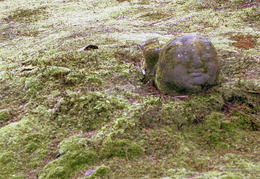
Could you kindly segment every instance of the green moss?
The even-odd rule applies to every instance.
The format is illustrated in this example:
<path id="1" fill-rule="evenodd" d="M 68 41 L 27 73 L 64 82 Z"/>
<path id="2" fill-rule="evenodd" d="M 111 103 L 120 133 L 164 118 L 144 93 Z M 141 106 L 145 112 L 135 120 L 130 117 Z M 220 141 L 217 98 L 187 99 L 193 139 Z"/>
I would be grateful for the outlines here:
<path id="1" fill-rule="evenodd" d="M 0 156 L 0 159 L 2 160 L 0 160 L 3 165 L 7 165 L 10 161 L 11 163 L 13 158 L 14 158 L 15 154 L 14 152 L 9 151 L 4 153 L 3 152 Z"/>
<path id="2" fill-rule="evenodd" d="M 82 82 L 82 80 L 84 80 L 86 78 L 84 73 L 82 72 L 72 72 L 68 74 L 66 78 L 66 82 L 70 84 L 76 84 Z"/>
<path id="3" fill-rule="evenodd" d="M 110 167 L 104 165 L 100 165 L 102 166 L 97 167 L 93 173 L 89 176 L 83 178 L 90 179 L 100 178 L 104 177 L 109 173 Z"/>
<path id="4" fill-rule="evenodd" d="M 221 120 L 220 127 L 220 128 L 226 131 L 230 131 L 231 132 L 236 129 L 236 125 L 232 122 L 228 120 L 223 120 L 222 122 Z"/>
<path id="5" fill-rule="evenodd" d="M 230 121 L 236 125 L 236 128 L 244 130 L 248 130 L 251 131 L 256 129 L 257 127 L 256 125 L 254 128 L 254 116 L 250 115 L 250 113 L 248 114 L 243 110 L 237 110 L 232 113 L 230 117 Z"/>
<path id="6" fill-rule="evenodd" d="M 70 92 L 67 97 L 63 98 L 61 102 L 59 110 L 56 115 L 57 116 L 56 120 L 57 124 L 71 126 L 76 126 L 84 131 L 89 130 L 94 130 L 109 121 L 109 118 L 114 114 L 115 114 L 117 109 L 121 109 L 124 107 L 121 103 L 120 100 L 115 97 L 109 97 L 109 95 L 103 94 L 99 92 L 94 92 L 78 93 Z"/>
<path id="7" fill-rule="evenodd" d="M 223 114 L 217 113 L 213 113 L 213 114 L 206 116 L 203 122 L 198 128 L 198 135 L 200 135 L 203 141 L 209 145 L 209 147 L 218 147 L 224 149 L 228 149 L 230 144 L 224 141 L 228 140 L 233 137 L 233 134 L 228 133 L 231 131 L 226 131 L 221 129 L 221 123 L 220 121 L 223 116 Z"/>
<path id="8" fill-rule="evenodd" d="M 36 21 L 40 18 L 42 14 L 47 14 L 46 7 L 42 6 L 43 7 L 37 7 L 33 9 L 27 9 L 19 8 L 15 10 L 10 12 L 9 18 L 13 21 L 20 22 L 29 22 Z"/>
<path id="9" fill-rule="evenodd" d="M 68 68 L 64 67 L 50 66 L 52 67 L 47 68 L 45 75 L 47 76 L 54 77 L 61 77 L 66 75 L 70 73 L 72 71 Z"/>
<path id="10" fill-rule="evenodd" d="M 3 109 L 1 110 L 0 111 L 0 123 L 6 122 L 7 121 L 11 119 L 11 117 L 10 113 L 8 109 Z"/>
<path id="11" fill-rule="evenodd" d="M 143 153 L 142 149 L 139 145 L 135 143 L 125 139 L 117 140 L 112 140 L 111 138 L 107 138 L 103 143 L 102 148 L 100 152 L 102 157 L 104 158 L 117 157 L 128 159 L 133 159 L 133 158 L 141 156 Z"/>
<path id="12" fill-rule="evenodd" d="M 71 151 L 73 151 L 83 149 L 87 149 L 88 147 L 88 141 L 87 139 L 80 135 L 74 135 L 76 136 L 72 136 L 67 139 L 64 140 L 59 144 L 58 148 L 59 146 L 59 152 L 62 156 L 63 155 Z"/>
<path id="13" fill-rule="evenodd" d="M 160 122 L 167 125 L 172 125 L 172 124 L 176 126 L 179 131 L 186 123 L 187 125 L 188 120 L 187 116 L 184 114 L 185 108 L 183 104 L 184 103 L 178 102 L 180 103 L 173 102 L 175 103 L 171 102 L 173 103 L 168 103 L 163 105 L 161 111 L 160 118 Z"/>
<path id="14" fill-rule="evenodd" d="M 80 148 L 82 149 L 73 150 L 69 152 L 55 160 L 48 163 L 43 169 L 40 173 L 39 178 L 42 179 L 63 178 L 70 178 L 77 173 L 80 169 L 84 168 L 87 164 L 93 164 L 97 159 L 97 155 L 94 151 L 90 151 Z"/>
<path id="15" fill-rule="evenodd" d="M 46 134 L 47 130 L 42 131 L 38 129 L 39 124 L 35 119 L 27 117 L 22 120 L 11 125 L 7 125 L 0 130 L 0 135 L 2 136 L 0 140 L 0 145 L 2 153 L 3 153 L 2 158 L 3 163 L 0 163 L 0 168 L 4 170 L 3 175 L 7 177 L 10 175 L 15 173 L 18 169 L 23 167 L 28 168 L 34 168 L 39 165 L 39 164 L 48 154 L 46 148 L 48 145 L 48 141 L 46 141 Z M 21 171 L 21 173 L 25 173 L 25 171 Z M 12 151 L 13 153 L 7 152 Z"/>
<path id="16" fill-rule="evenodd" d="M 197 114 L 208 114 L 212 112 L 213 111 L 217 111 L 221 110 L 224 104 L 224 100 L 221 93 L 216 93 L 214 94 L 208 94 L 199 96 L 195 96 L 184 105 L 189 109 L 187 110 L 189 110 L 194 113 L 194 112 Z"/>

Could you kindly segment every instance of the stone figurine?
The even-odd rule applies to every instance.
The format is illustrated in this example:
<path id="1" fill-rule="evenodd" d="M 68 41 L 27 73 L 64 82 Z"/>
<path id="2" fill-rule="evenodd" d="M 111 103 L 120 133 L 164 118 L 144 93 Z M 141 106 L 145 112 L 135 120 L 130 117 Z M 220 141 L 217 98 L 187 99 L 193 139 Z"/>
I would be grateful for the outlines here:
<path id="1" fill-rule="evenodd" d="M 220 71 L 220 64 L 218 60 L 216 50 L 211 42 L 207 38 L 197 35 L 184 35 L 173 40 L 169 42 L 161 48 L 158 39 L 150 39 L 140 44 L 142 50 L 144 55 L 144 64 L 143 66 L 145 75 L 151 83 L 152 82 L 163 94 L 176 94 L 176 92 L 183 94 L 190 93 L 195 93 L 200 91 L 206 87 L 212 86 L 216 84 L 218 80 L 218 76 Z"/>

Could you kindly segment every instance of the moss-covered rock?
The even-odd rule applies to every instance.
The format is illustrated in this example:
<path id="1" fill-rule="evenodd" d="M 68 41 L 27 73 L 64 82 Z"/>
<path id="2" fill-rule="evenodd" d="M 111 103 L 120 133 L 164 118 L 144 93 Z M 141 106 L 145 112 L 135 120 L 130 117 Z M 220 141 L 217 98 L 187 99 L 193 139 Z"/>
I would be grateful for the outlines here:
<path id="1" fill-rule="evenodd" d="M 220 70 L 220 65 L 217 56 L 216 50 L 212 44 L 207 38 L 196 35 L 186 35 L 177 38 L 171 41 L 161 49 L 159 60 L 156 66 L 156 75 L 155 82 L 160 91 L 167 94 L 174 94 L 174 91 L 177 91 L 181 93 L 186 93 L 197 92 L 201 90 L 206 87 L 211 86 L 216 84 Z"/>
<path id="2" fill-rule="evenodd" d="M 149 81 L 153 82 L 155 77 L 155 66 L 158 61 L 159 57 L 160 48 L 160 44 L 157 38 L 154 38 L 147 40 L 141 43 L 140 46 L 142 50 L 144 57 L 144 62 L 143 67 L 144 71 L 143 73 L 147 78 Z"/>

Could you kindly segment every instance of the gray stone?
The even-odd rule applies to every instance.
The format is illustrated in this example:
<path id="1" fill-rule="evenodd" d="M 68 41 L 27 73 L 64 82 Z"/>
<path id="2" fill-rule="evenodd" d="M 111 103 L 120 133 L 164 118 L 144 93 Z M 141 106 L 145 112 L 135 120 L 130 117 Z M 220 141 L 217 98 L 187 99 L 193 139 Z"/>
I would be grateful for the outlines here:
<path id="1" fill-rule="evenodd" d="M 143 74 L 147 77 L 149 81 L 153 81 L 155 76 L 155 66 L 158 61 L 159 57 L 160 49 L 160 44 L 157 38 L 152 38 L 154 39 L 149 39 L 145 41 L 140 44 L 140 47 L 143 53 L 144 57 L 143 72 L 144 70 Z"/>
<path id="2" fill-rule="evenodd" d="M 201 91 L 203 88 L 215 85 L 217 83 L 220 70 L 220 64 L 217 58 L 217 53 L 212 43 L 206 38 L 201 36 L 195 35 L 187 35 L 176 38 L 168 43 L 160 50 L 159 57 L 156 62 L 156 63 L 152 68 L 152 64 L 147 68 L 151 70 L 150 74 L 154 76 L 155 84 L 158 89 L 163 93 L 168 94 L 176 94 L 176 92 L 184 94 L 189 93 L 195 93 Z M 148 56 L 151 61 L 153 59 L 147 55 L 145 55 L 145 62 L 150 61 L 146 59 Z"/>

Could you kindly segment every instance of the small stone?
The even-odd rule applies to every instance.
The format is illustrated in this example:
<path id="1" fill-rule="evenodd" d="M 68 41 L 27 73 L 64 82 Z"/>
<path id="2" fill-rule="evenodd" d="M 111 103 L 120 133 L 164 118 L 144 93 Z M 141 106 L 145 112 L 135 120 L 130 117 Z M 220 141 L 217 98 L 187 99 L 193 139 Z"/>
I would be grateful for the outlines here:
<path id="1" fill-rule="evenodd" d="M 155 70 L 154 68 L 156 63 L 158 62 L 160 49 L 160 44 L 157 38 L 153 38 L 145 41 L 140 44 L 140 47 L 142 51 L 144 56 L 144 60 L 143 69 L 142 73 L 147 76 L 149 81 L 152 81 L 154 78 L 155 74 Z"/>
<path id="2" fill-rule="evenodd" d="M 98 46 L 96 45 L 90 44 L 86 46 L 82 49 L 85 51 L 90 50 L 98 49 Z"/>

